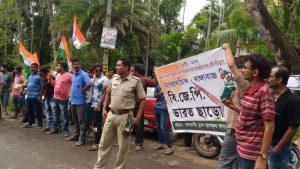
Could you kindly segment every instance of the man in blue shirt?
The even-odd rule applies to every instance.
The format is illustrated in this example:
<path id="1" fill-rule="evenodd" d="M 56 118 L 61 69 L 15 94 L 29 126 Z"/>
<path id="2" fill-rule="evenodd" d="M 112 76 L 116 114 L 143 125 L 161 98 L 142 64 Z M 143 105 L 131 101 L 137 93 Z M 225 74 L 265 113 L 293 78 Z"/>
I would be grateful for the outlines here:
<path id="1" fill-rule="evenodd" d="M 72 60 L 72 64 L 74 71 L 74 73 L 72 78 L 71 93 L 71 111 L 73 119 L 73 121 L 75 125 L 75 131 L 74 135 L 70 137 L 65 139 L 67 141 L 79 141 L 74 145 L 78 146 L 81 146 L 85 144 L 86 132 L 86 114 L 85 116 L 86 110 L 86 93 L 92 86 L 92 82 L 90 78 L 88 77 L 87 73 L 82 70 L 78 59 L 74 59 Z"/>
<path id="2" fill-rule="evenodd" d="M 28 118 L 28 122 L 24 124 L 23 128 L 30 128 L 34 122 L 35 120 L 35 114 L 36 114 L 38 122 L 38 126 L 35 130 L 41 130 L 42 128 L 42 113 L 41 102 L 43 92 L 44 80 L 42 76 L 38 73 L 38 64 L 36 63 L 32 63 L 31 66 L 31 73 L 29 77 L 28 76 L 28 81 L 26 93 L 25 98 L 25 104 Z"/>
<path id="3" fill-rule="evenodd" d="M 164 154 L 166 155 L 170 155 L 174 153 L 174 150 L 172 149 L 172 145 L 168 127 L 167 128 L 166 120 L 169 116 L 167 105 L 163 92 L 160 85 L 158 84 L 155 88 L 155 92 L 154 96 L 157 98 L 156 102 L 154 106 L 155 117 L 157 126 L 157 131 L 159 139 L 160 144 L 154 147 L 153 149 L 156 150 L 160 150 L 165 148 L 164 146 L 164 142 L 167 146 L 167 148 Z"/>

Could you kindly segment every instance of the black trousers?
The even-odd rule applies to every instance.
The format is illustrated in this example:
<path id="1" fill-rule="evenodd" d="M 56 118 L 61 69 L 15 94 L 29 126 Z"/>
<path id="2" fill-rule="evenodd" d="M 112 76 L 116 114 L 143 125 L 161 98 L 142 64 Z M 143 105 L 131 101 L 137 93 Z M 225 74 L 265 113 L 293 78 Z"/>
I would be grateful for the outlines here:
<path id="1" fill-rule="evenodd" d="M 102 133 L 102 108 L 101 106 L 100 111 L 96 112 L 94 112 L 93 121 L 93 126 L 94 138 L 94 142 L 95 144 L 99 144 L 100 142 L 101 137 Z"/>
<path id="2" fill-rule="evenodd" d="M 135 145 L 139 145 L 142 146 L 144 141 L 144 113 L 141 118 L 141 120 L 137 127 L 136 126 L 136 131 L 135 135 L 136 137 L 135 141 Z M 135 108 L 134 111 L 134 117 L 136 117 L 139 108 Z"/>

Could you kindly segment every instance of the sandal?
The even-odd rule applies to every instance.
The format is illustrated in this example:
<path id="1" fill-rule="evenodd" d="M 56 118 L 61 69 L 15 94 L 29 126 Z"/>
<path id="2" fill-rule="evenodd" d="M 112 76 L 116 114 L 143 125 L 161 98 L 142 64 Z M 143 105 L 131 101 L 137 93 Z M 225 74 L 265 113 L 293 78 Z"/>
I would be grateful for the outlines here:
<path id="1" fill-rule="evenodd" d="M 87 149 L 90 151 L 94 151 L 98 150 L 98 146 L 99 145 L 95 144 L 91 147 Z"/>
<path id="2" fill-rule="evenodd" d="M 165 149 L 165 147 L 161 145 L 158 145 L 154 147 L 153 150 L 160 150 Z"/>
<path id="3" fill-rule="evenodd" d="M 167 149 L 164 154 L 166 155 L 170 155 L 174 153 L 174 150 L 171 148 L 167 148 Z"/>
<path id="4" fill-rule="evenodd" d="M 143 149 L 141 145 L 137 145 L 135 148 L 135 151 L 141 151 Z"/>

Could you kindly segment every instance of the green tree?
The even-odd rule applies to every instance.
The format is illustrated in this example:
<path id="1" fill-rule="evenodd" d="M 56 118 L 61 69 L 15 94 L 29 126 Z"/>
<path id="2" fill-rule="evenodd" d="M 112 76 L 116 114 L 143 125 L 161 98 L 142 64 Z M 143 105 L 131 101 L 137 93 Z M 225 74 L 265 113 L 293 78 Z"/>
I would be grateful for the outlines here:
<path id="1" fill-rule="evenodd" d="M 277 64 L 282 64 L 286 66 L 291 69 L 293 73 L 300 74 L 300 50 L 297 46 L 298 41 L 296 38 L 296 43 L 288 39 L 283 32 L 279 27 L 271 16 L 264 3 L 262 0 L 246 0 L 248 10 L 253 20 L 257 27 L 260 31 L 260 34 L 271 51 L 275 58 Z M 299 9 L 299 5 L 296 0 L 291 1 L 281 1 L 285 3 L 292 2 L 296 11 L 292 11 L 293 15 L 297 14 Z M 298 21 L 299 22 L 298 16 L 292 16 L 295 17 L 293 21 L 294 27 Z M 294 37 L 298 35 L 297 28 L 294 33 Z M 287 16 L 292 15 L 291 14 L 286 14 Z"/>
<path id="2" fill-rule="evenodd" d="M 154 5 L 150 6 L 150 11 L 148 4 L 141 2 L 135 2 L 133 16 L 131 13 L 132 4 L 125 1 L 114 1 L 112 8 L 112 26 L 118 30 L 118 34 L 117 47 L 120 52 L 111 52 L 110 58 L 114 61 L 114 57 L 119 57 L 119 55 L 113 55 L 122 53 L 123 57 L 127 57 L 137 62 L 145 62 L 145 58 L 147 39 L 148 33 L 150 36 L 150 41 L 153 42 L 158 37 L 157 26 L 157 19 L 152 16 L 156 16 Z M 51 28 L 58 35 L 63 34 L 70 38 L 72 33 L 73 15 L 77 13 L 78 19 L 78 23 L 85 35 L 87 39 L 91 44 L 92 48 L 96 50 L 96 54 L 100 61 L 102 60 L 101 56 L 102 50 L 100 47 L 99 43 L 101 39 L 101 35 L 106 15 L 106 4 L 102 1 L 95 0 L 93 1 L 77 0 L 77 1 L 70 3 L 66 1 L 59 6 L 58 10 Z M 133 33 L 130 33 L 130 23 L 132 22 Z"/>

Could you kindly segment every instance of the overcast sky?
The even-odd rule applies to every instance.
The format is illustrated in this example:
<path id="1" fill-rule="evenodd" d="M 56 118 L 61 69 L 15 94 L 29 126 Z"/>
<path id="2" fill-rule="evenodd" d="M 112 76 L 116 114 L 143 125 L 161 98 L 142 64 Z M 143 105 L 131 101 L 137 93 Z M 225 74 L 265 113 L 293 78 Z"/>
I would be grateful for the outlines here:
<path id="1" fill-rule="evenodd" d="M 184 21 L 184 25 L 188 25 L 191 21 L 197 12 L 199 12 L 201 8 L 202 9 L 207 3 L 208 5 L 208 1 L 206 0 L 186 0 L 185 14 Z M 182 21 L 183 15 L 183 8 L 181 11 L 180 19 L 179 17 L 180 21 Z"/>

